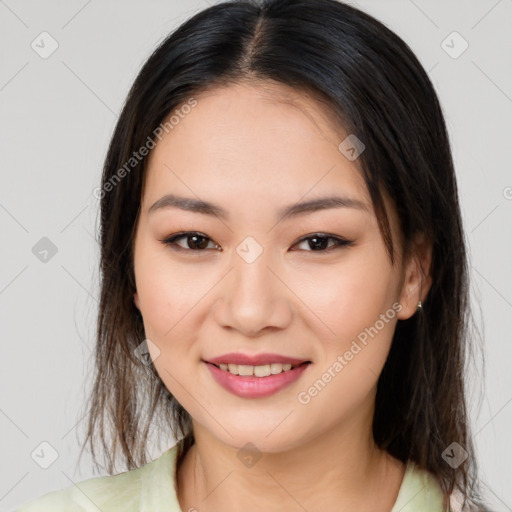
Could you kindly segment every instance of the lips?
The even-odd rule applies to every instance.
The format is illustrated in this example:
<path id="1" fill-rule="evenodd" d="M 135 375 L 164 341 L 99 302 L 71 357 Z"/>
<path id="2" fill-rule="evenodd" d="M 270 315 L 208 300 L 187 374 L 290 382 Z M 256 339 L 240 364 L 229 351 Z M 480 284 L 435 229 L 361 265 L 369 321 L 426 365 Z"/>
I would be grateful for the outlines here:
<path id="1" fill-rule="evenodd" d="M 306 359 L 301 359 L 275 354 L 267 353 L 255 355 L 249 355 L 238 353 L 229 353 L 214 358 L 210 358 L 204 361 L 219 366 L 222 364 L 230 364 L 256 366 L 269 365 L 275 363 L 286 364 L 290 364 L 293 366 L 298 366 L 303 363 L 310 362 Z"/>
<path id="2" fill-rule="evenodd" d="M 253 356 L 231 353 L 204 361 L 214 379 L 226 390 L 240 397 L 247 398 L 260 398 L 272 395 L 290 385 L 302 375 L 311 362 L 306 360 L 275 354 L 261 354 Z"/>

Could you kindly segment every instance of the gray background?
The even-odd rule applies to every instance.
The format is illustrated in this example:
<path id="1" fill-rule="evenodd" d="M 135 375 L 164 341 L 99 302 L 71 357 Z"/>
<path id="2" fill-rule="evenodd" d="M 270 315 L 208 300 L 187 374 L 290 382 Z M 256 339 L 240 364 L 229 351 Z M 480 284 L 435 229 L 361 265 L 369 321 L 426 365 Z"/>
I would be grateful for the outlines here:
<path id="1" fill-rule="evenodd" d="M 0 219 L 2 230 L 2 263 L 0 267 L 0 322 L 2 329 L 0 420 L 1 438 L 0 511 L 9 510 L 34 497 L 95 475 L 87 454 L 77 466 L 84 400 L 90 383 L 98 290 L 98 246 L 96 240 L 98 202 L 91 192 L 97 187 L 109 138 L 128 89 L 147 56 L 170 31 L 195 12 L 207 6 L 208 1 L 149 1 L 75 0 L 69 1 L 0 0 L 0 170 Z M 361 0 L 356 4 L 389 26 L 411 46 L 431 76 L 444 109 L 452 141 L 466 231 L 471 254 L 472 292 L 477 324 L 482 332 L 486 366 L 485 380 L 479 364 L 470 372 L 471 415 L 483 481 L 497 511 L 511 510 L 512 406 L 512 340 L 509 333 L 512 314 L 512 176 L 510 158 L 512 99 L 512 0 L 435 1 L 419 0 Z M 58 44 L 57 50 L 45 59 L 39 55 L 51 49 L 51 38 L 39 35 L 46 30 Z M 470 46 L 461 54 L 464 41 L 451 33 L 457 31 Z M 59 456 L 46 470 L 39 466 L 51 463 L 54 449 Z M 152 448 L 157 457 L 167 446 Z"/>

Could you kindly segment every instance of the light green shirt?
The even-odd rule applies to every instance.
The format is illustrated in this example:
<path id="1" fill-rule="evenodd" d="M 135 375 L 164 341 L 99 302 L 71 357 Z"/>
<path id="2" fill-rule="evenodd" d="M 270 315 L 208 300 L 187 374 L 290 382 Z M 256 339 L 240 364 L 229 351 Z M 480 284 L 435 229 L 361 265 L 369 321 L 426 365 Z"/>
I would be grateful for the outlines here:
<path id="1" fill-rule="evenodd" d="M 139 468 L 112 476 L 94 477 L 59 491 L 51 492 L 31 501 L 14 512 L 181 512 L 175 488 L 175 478 L 177 445 L 165 452 L 157 459 Z M 441 488 L 431 473 L 418 469 L 411 461 L 407 465 L 403 480 L 395 504 L 390 512 L 443 512 Z"/>

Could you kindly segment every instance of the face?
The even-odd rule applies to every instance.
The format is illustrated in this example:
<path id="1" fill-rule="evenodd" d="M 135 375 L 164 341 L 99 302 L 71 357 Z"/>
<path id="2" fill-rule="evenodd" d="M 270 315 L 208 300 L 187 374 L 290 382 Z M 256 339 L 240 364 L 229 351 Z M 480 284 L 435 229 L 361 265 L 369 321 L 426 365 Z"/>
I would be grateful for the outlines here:
<path id="1" fill-rule="evenodd" d="M 377 380 L 387 356 L 397 320 L 413 315 L 419 296 L 414 292 L 413 275 L 399 262 L 391 266 L 363 178 L 355 162 L 346 158 L 337 147 L 348 134 L 331 123 L 321 105 L 285 86 L 256 86 L 238 84 L 195 96 L 197 103 L 157 144 L 150 156 L 135 239 L 134 264 L 137 291 L 133 298 L 142 315 L 150 352 L 156 368 L 167 388 L 192 416 L 194 424 L 224 443 L 238 449 L 250 441 L 262 451 L 273 452 L 290 449 L 349 423 L 371 422 Z M 298 205 L 334 197 L 338 200 L 319 204 L 300 209 Z M 397 241 L 396 218 L 389 207 L 395 241 Z M 200 200 L 212 206 L 191 207 Z M 174 200 L 159 200 L 172 193 Z M 188 199 L 180 205 L 176 198 Z"/>

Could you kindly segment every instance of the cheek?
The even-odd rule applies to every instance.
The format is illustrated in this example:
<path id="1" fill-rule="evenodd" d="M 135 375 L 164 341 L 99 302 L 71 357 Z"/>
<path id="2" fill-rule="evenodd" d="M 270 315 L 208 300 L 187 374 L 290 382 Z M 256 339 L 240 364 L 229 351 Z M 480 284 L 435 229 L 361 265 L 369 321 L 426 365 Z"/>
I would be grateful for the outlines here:
<path id="1" fill-rule="evenodd" d="M 317 373 L 311 380 L 311 394 L 305 389 L 305 398 L 311 400 L 313 408 L 331 408 L 330 419 L 336 422 L 339 415 L 358 408 L 374 387 L 387 358 L 397 320 L 396 297 L 397 277 L 387 257 L 387 253 L 378 247 L 368 245 L 365 249 L 358 252 L 357 257 L 348 259 L 336 272 L 328 271 L 323 277 L 321 273 L 316 274 L 319 288 L 315 296 L 318 306 L 317 311 L 322 319 L 335 333 L 322 341 L 324 358 L 320 363 Z M 333 401 L 337 404 L 337 408 L 332 408 Z M 322 391 L 325 384 L 326 392 Z"/>
<path id="2" fill-rule="evenodd" d="M 372 415 L 373 394 L 380 374 L 388 356 L 397 320 L 397 312 L 393 307 L 394 299 L 388 288 L 389 283 L 378 273 L 367 269 L 362 275 L 367 279 L 359 279 L 355 273 L 345 275 L 345 280 L 330 284 L 327 293 L 331 298 L 330 302 L 326 301 L 323 319 L 335 333 L 328 338 L 323 337 L 320 344 L 322 348 L 317 367 L 297 398 L 298 402 L 312 415 L 322 415 L 324 419 L 324 426 L 336 424 L 352 415 Z"/>
<path id="3" fill-rule="evenodd" d="M 197 321 L 198 304 L 201 298 L 208 290 L 207 282 L 201 287 L 190 271 L 169 264 L 169 260 L 164 253 L 145 251 L 142 247 L 135 263 L 135 271 L 137 279 L 137 290 L 142 306 L 145 335 L 159 348 L 151 356 L 157 372 L 167 388 L 179 402 L 190 408 L 189 397 L 184 390 L 189 388 L 189 379 L 193 370 L 192 363 L 201 356 L 194 344 L 195 334 L 189 320 Z"/>
<path id="4" fill-rule="evenodd" d="M 347 257 L 338 265 L 319 265 L 313 270 L 309 269 L 305 274 L 314 275 L 314 279 L 303 280 L 297 294 L 325 325 L 329 327 L 324 338 L 329 342 L 350 343 L 359 333 L 372 326 L 378 321 L 381 315 L 389 311 L 396 299 L 396 276 L 385 252 L 369 243 L 364 247 L 360 247 Z M 392 327 L 386 322 L 385 328 L 379 322 L 383 335 L 392 336 Z M 388 316 L 396 316 L 393 309 Z"/>
<path id="5" fill-rule="evenodd" d="M 138 295 L 142 305 L 144 321 L 147 336 L 153 335 L 157 339 L 164 340 L 175 336 L 175 332 L 183 321 L 187 314 L 197 305 L 201 298 L 211 287 L 212 283 L 198 281 L 196 269 L 192 266 L 172 265 L 166 247 L 159 247 L 149 243 L 145 246 L 140 247 L 135 259 L 135 272 Z"/>

